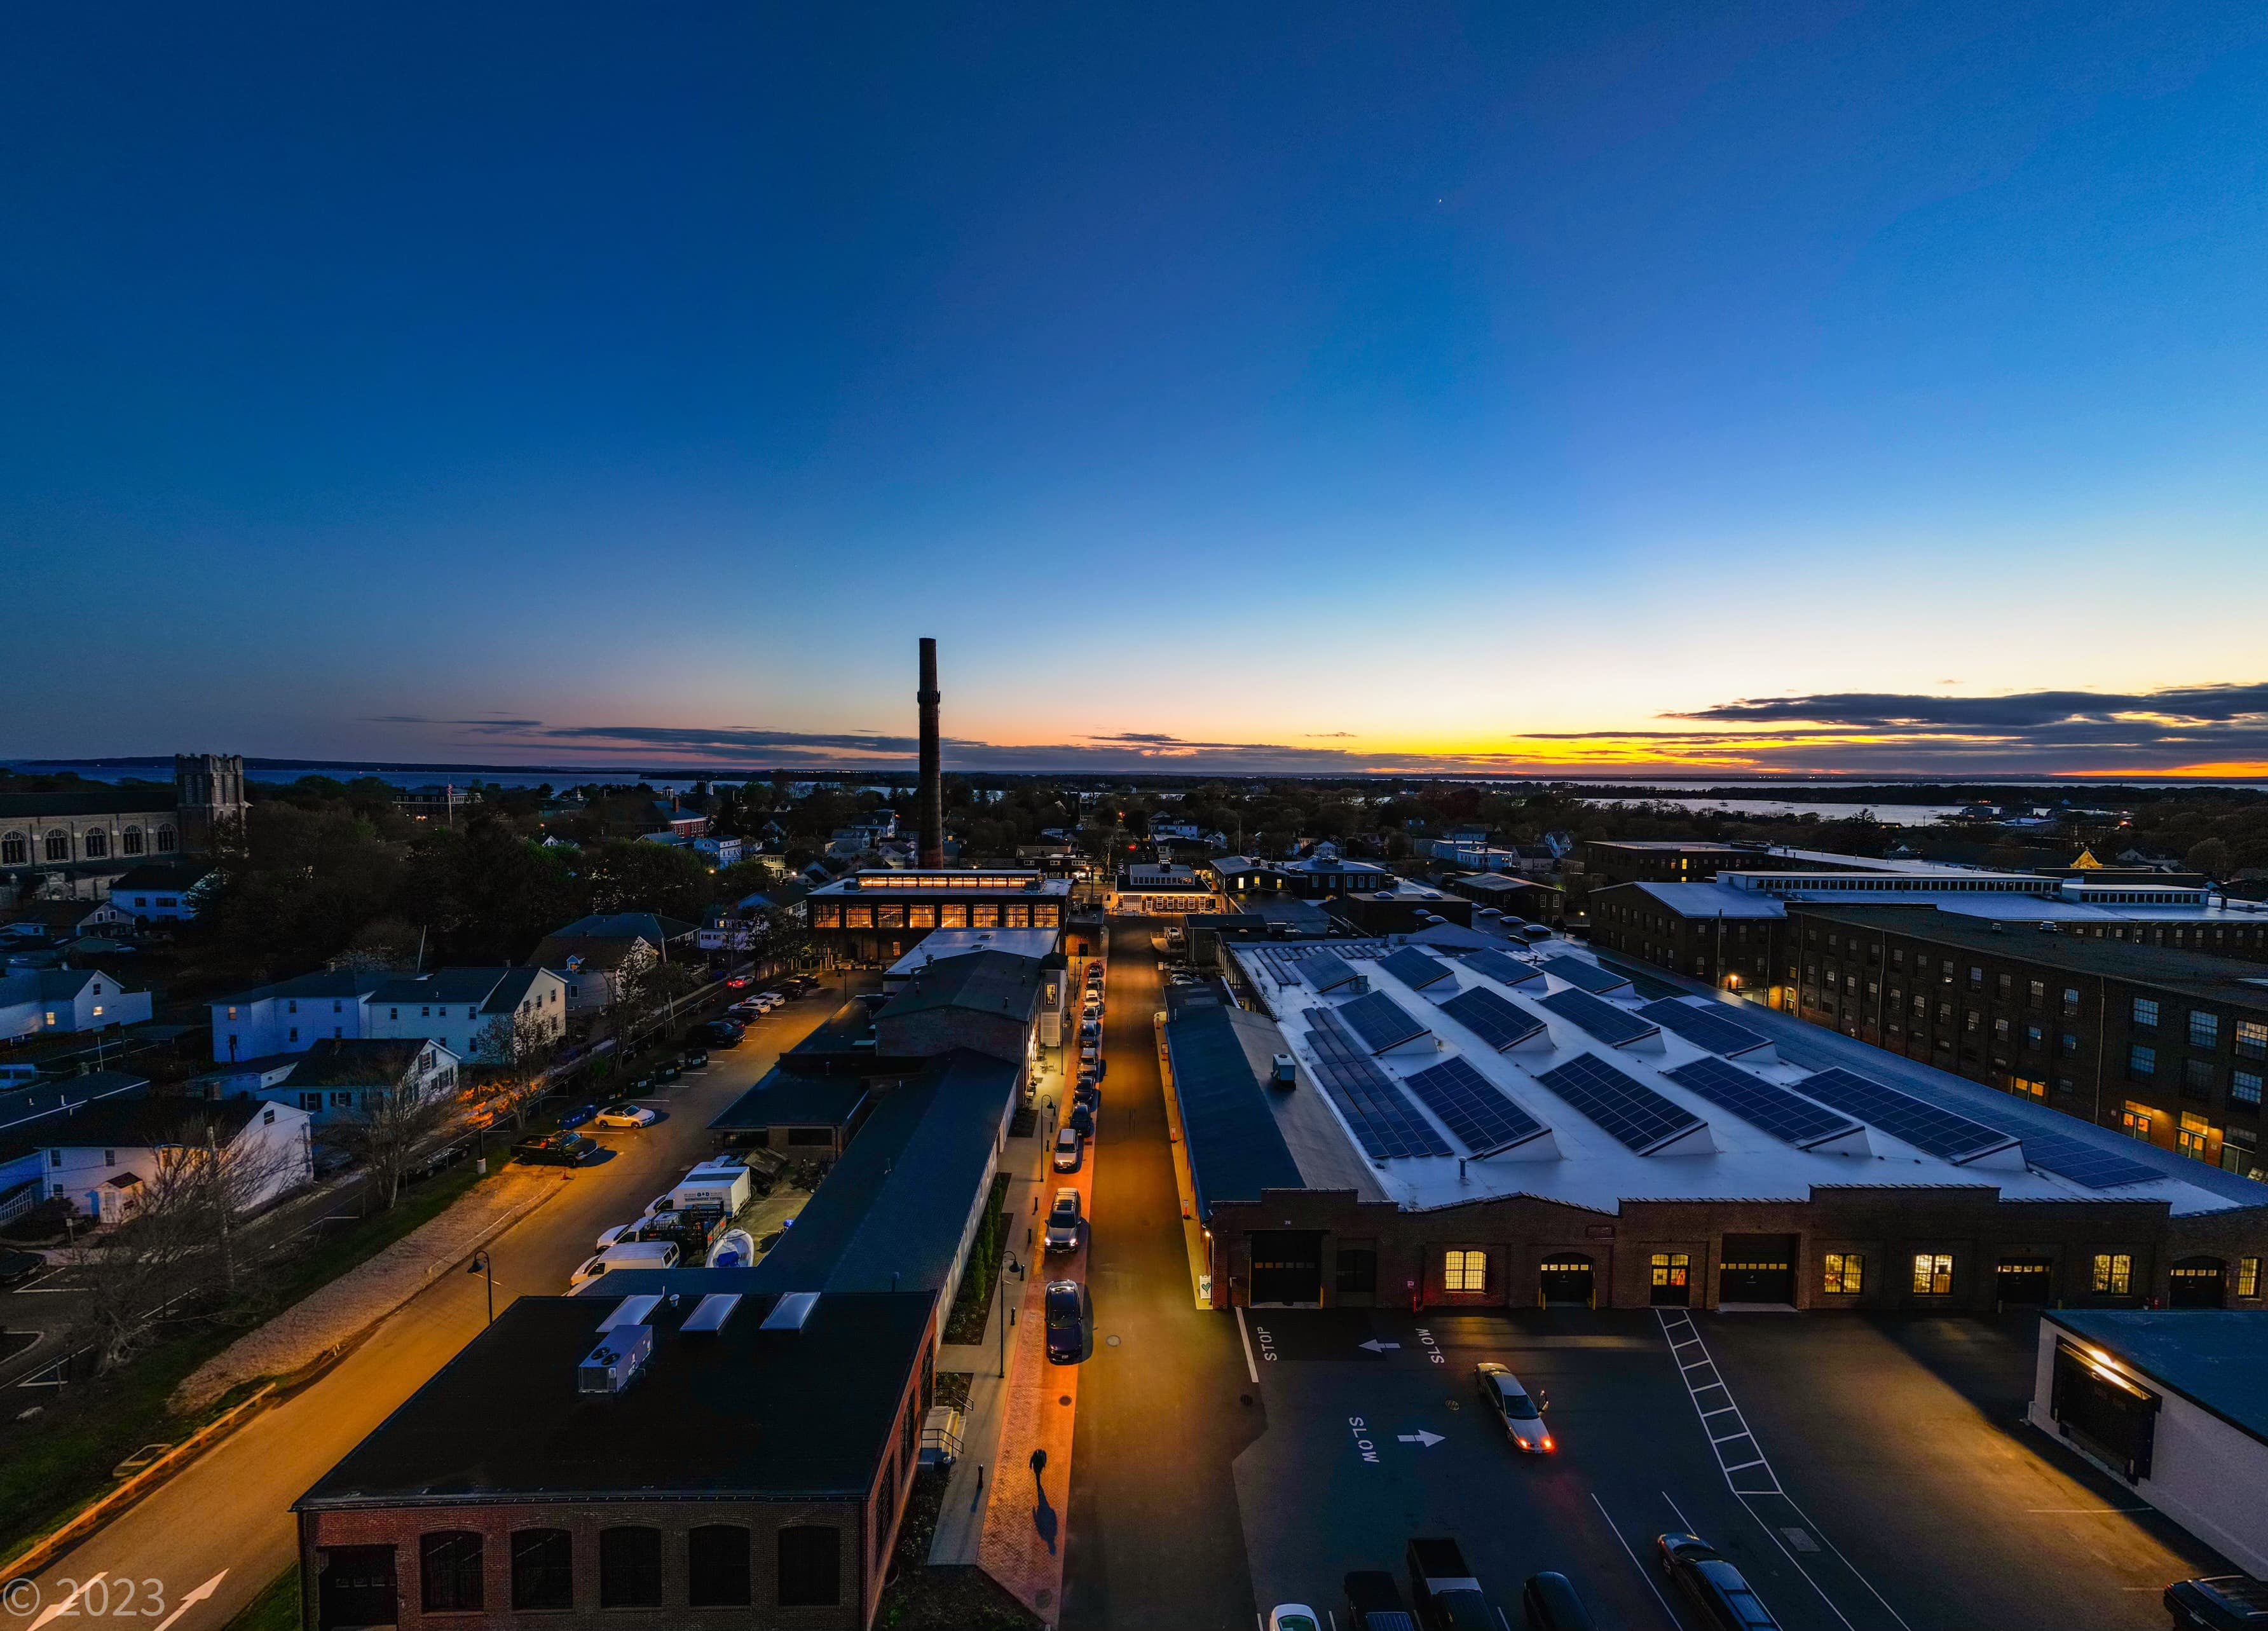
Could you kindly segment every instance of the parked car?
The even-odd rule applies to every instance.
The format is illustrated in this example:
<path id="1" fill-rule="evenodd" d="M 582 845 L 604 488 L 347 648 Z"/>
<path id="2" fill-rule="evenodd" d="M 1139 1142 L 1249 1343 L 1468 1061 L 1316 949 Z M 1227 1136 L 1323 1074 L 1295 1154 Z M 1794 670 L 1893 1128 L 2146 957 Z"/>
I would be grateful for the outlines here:
<path id="1" fill-rule="evenodd" d="M 1058 1173 L 1075 1173 L 1083 1164 L 1085 1143 L 1084 1135 L 1072 1127 L 1065 1126 L 1059 1130 L 1053 1148 L 1052 1168 Z"/>
<path id="2" fill-rule="evenodd" d="M 745 1028 L 740 1023 L 729 1018 L 721 1018 L 704 1025 L 700 1034 L 711 1047 L 727 1050 L 736 1047 L 745 1039 Z M 705 1052 L 701 1057 L 704 1065 L 707 1061 Z"/>
<path id="3" fill-rule="evenodd" d="M 1085 1139 L 1093 1141 L 1096 1127 L 1094 1111 L 1087 1106 L 1075 1103 L 1064 1121 L 1065 1128 L 1075 1131 Z"/>
<path id="4" fill-rule="evenodd" d="M 1476 1383 L 1490 1414 L 1505 1429 L 1515 1447 L 1524 1453 L 1549 1454 L 1556 1451 L 1556 1443 L 1541 1414 L 1549 1403 L 1547 1393 L 1530 1394 L 1506 1366 L 1491 1360 L 1476 1365 Z"/>
<path id="5" fill-rule="evenodd" d="M 558 1120 L 557 1126 L 562 1130 L 571 1130 L 586 1124 L 593 1120 L 597 1113 L 597 1106 L 590 1104 L 585 1104 L 563 1112 Z"/>
<path id="6" fill-rule="evenodd" d="M 688 1069 L 699 1069 L 707 1068 L 711 1062 L 710 1051 L 703 1047 L 694 1047 L 684 1055 L 684 1067 Z"/>
<path id="7" fill-rule="evenodd" d="M 532 1164 L 579 1165 L 593 1158 L 600 1152 L 600 1146 L 579 1134 L 570 1132 L 541 1135 L 519 1142 L 511 1148 L 513 1159 Z"/>
<path id="8" fill-rule="evenodd" d="M 1594 1622 L 1566 1576 L 1555 1571 L 1545 1571 L 1530 1576 L 1524 1583 L 1522 1593 L 1522 1613 L 1528 1631 L 1595 1631 Z"/>
<path id="9" fill-rule="evenodd" d="M 767 1010 L 755 998 L 748 998 L 730 1004 L 725 1010 L 725 1017 L 745 1021 L 758 1017 Z"/>
<path id="10" fill-rule="evenodd" d="M 1082 1241 L 1086 1229 L 1080 1194 L 1076 1187 L 1064 1187 L 1057 1189 L 1046 1222 L 1045 1247 L 1049 1252 L 1078 1250 Z"/>
<path id="11" fill-rule="evenodd" d="M 661 1084 L 674 1082 L 681 1076 L 681 1068 L 675 1061 L 662 1063 L 654 1073 L 656 1082 Z"/>
<path id="12" fill-rule="evenodd" d="M 1049 1363 L 1058 1365 L 1079 1364 L 1092 1355 L 1094 1342 L 1094 1320 L 1090 1291 L 1083 1282 L 1065 1280 L 1048 1282 L 1044 1293 L 1047 1355 Z"/>
<path id="13" fill-rule="evenodd" d="M 1434 1631 L 1498 1631 L 1498 1619 L 1454 1538 L 1412 1538 L 1407 1550 L 1407 1566 L 1418 1619 Z"/>
<path id="14" fill-rule="evenodd" d="M 633 1223 L 612 1226 L 601 1231 L 596 1240 L 596 1250 L 601 1253 L 618 1243 L 624 1235 L 635 1230 L 638 1225 Z"/>
<path id="15" fill-rule="evenodd" d="M 1708 1625 L 1719 1631 L 1778 1631 L 1778 1624 L 1736 1568 L 1700 1539 L 1689 1533 L 1668 1532 L 1657 1537 L 1657 1557 L 1662 1569 L 1698 1609 Z"/>
<path id="16" fill-rule="evenodd" d="M 1099 1115 L 1101 1102 L 1100 1085 L 1089 1080 L 1081 1080 L 1073 1090 L 1074 1106 L 1086 1108 Z"/>
<path id="17" fill-rule="evenodd" d="M 2268 1626 L 2268 1583 L 2243 1576 L 2193 1578 L 2168 1586 L 2161 1598 L 2176 1631 L 2257 1631 Z"/>
<path id="18" fill-rule="evenodd" d="M 1416 1631 L 1416 1621 L 1404 1605 L 1393 1575 L 1383 1570 L 1362 1570 L 1347 1572 L 1342 1583 L 1347 1598 L 1350 1631 Z"/>
<path id="19" fill-rule="evenodd" d="M 680 1258 L 679 1247 L 672 1242 L 639 1240 L 615 1244 L 582 1263 L 571 1276 L 570 1290 L 575 1290 L 617 1268 L 665 1269 L 675 1267 Z"/>
<path id="20" fill-rule="evenodd" d="M 1322 1631 L 1322 1623 L 1313 1610 L 1303 1605 L 1292 1604 L 1278 1605 L 1270 1611 L 1268 1620 L 1268 1631 Z"/>
<path id="21" fill-rule="evenodd" d="M 625 1103 L 608 1105 L 597 1112 L 593 1120 L 597 1127 L 615 1128 L 637 1128 L 651 1125 L 659 1119 L 654 1111 L 644 1106 Z"/>

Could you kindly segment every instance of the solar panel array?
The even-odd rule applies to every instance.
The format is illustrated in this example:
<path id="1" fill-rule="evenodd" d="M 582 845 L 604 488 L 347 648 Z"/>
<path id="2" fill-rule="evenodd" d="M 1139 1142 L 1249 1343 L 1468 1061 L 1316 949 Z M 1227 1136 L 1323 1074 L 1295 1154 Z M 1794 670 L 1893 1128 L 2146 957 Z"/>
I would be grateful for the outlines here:
<path id="1" fill-rule="evenodd" d="M 1373 1054 L 1427 1034 L 1427 1028 L 1384 992 L 1372 991 L 1344 1004 L 1336 1010 L 1337 1016 Z"/>
<path id="2" fill-rule="evenodd" d="M 1594 964 L 1568 955 L 1555 955 L 1540 959 L 1539 965 L 1543 971 L 1586 991 L 1601 994 L 1629 986 L 1631 982 L 1624 976 L 1611 973 Z"/>
<path id="3" fill-rule="evenodd" d="M 1675 999 L 1663 999 L 1637 1010 L 1639 1015 L 1716 1054 L 1734 1055 L 1767 1045 L 1767 1038 L 1724 1017 L 1715 1007 L 1697 1007 Z"/>
<path id="4" fill-rule="evenodd" d="M 1543 975 L 1535 966 L 1501 951 L 1491 950 L 1483 950 L 1469 953 L 1462 960 L 1465 966 L 1502 983 L 1515 987 L 1541 981 Z"/>
<path id="5" fill-rule="evenodd" d="M 2003 1129 L 2021 1138 L 2027 1163 L 2093 1189 L 2103 1189 L 2157 1179 L 2167 1175 L 2146 1164 L 2114 1151 L 2098 1150 L 2068 1135 L 2002 1125 Z"/>
<path id="6" fill-rule="evenodd" d="M 1341 957 L 1329 951 L 1320 951 L 1299 962 L 1299 972 L 1303 980 L 1318 992 L 1326 992 L 1348 983 L 1360 977 L 1356 970 Z"/>
<path id="7" fill-rule="evenodd" d="M 1810 1076 L 1796 1084 L 1799 1091 L 1933 1155 L 1957 1163 L 1970 1160 L 2015 1142 L 2008 1134 L 1850 1071 L 1836 1068 Z"/>
<path id="8" fill-rule="evenodd" d="M 1411 947 L 1403 946 L 1381 959 L 1380 966 L 1412 988 L 1423 988 L 1450 976 L 1450 969 L 1438 959 Z"/>
<path id="9" fill-rule="evenodd" d="M 1691 1113 L 1591 1054 L 1585 1054 L 1538 1076 L 1538 1080 L 1588 1119 L 1637 1153 L 1644 1155 L 1705 1123 Z"/>
<path id="10" fill-rule="evenodd" d="M 1440 1003 L 1440 1010 L 1478 1034 L 1484 1042 L 1499 1052 L 1544 1030 L 1544 1021 L 1491 989 L 1473 987 Z"/>
<path id="11" fill-rule="evenodd" d="M 1632 1012 L 1581 990 L 1564 990 L 1536 999 L 1554 1014 L 1576 1025 L 1598 1040 L 1617 1047 L 1658 1033 L 1660 1027 Z"/>
<path id="12" fill-rule="evenodd" d="M 1475 1155 L 1492 1154 L 1532 1138 L 1544 1131 L 1544 1124 L 1490 1082 L 1463 1058 L 1452 1057 L 1404 1079 L 1403 1085 Z"/>
<path id="13" fill-rule="evenodd" d="M 1667 1072 L 1667 1077 L 1781 1141 L 1803 1150 L 1859 1130 L 1858 1123 L 1715 1057 L 1700 1059 Z"/>
<path id="14" fill-rule="evenodd" d="M 1278 987 L 1298 983 L 1300 964 L 1325 951 L 1327 948 L 1319 943 L 1314 944 L 1264 944 L 1239 948 L 1238 954 L 1256 963 Z M 1344 959 L 1376 958 L 1385 954 L 1384 943 L 1376 940 L 1332 941 L 1329 954 Z"/>
<path id="15" fill-rule="evenodd" d="M 1376 1160 L 1409 1157 L 1447 1157 L 1454 1152 L 1353 1038 L 1331 1010 L 1308 1010 L 1308 1043 L 1316 1055 L 1315 1075 L 1367 1154 Z"/>

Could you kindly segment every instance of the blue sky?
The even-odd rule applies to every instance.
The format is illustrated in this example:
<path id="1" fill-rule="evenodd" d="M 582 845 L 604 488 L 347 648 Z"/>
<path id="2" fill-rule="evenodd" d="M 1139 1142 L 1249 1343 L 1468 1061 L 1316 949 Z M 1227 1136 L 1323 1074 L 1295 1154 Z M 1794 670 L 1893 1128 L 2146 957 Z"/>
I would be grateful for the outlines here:
<path id="1" fill-rule="evenodd" d="M 174 751 L 560 762 L 682 753 L 815 763 L 908 728 L 914 637 L 937 635 L 960 761 L 1388 766 L 2043 770 L 2268 763 L 2258 611 L 2268 568 L 2268 15 L 2241 7 L 1631 5 L 1611 8 L 1084 8 L 784 13 L 744 7 L 277 8 L 19 13 L 0 55 L 0 298 L 11 314 L 0 403 L 0 547 L 19 564 L 8 756 Z M 2075 693 L 2102 701 L 1982 710 L 1974 699 Z M 1812 698 L 1802 717 L 1733 703 Z"/>

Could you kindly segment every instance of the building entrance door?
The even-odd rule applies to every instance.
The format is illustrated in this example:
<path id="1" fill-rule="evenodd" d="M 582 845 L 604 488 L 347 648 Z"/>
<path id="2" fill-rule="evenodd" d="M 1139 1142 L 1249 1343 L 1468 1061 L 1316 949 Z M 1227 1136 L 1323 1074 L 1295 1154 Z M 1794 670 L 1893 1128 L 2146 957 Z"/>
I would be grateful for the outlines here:
<path id="1" fill-rule="evenodd" d="M 1999 1260 L 1997 1277 L 1997 1297 L 2005 1304 L 2043 1305 L 2052 1301 L 2054 1275 L 2052 1260 L 2043 1257 L 2004 1257 Z"/>
<path id="2" fill-rule="evenodd" d="M 319 1625 L 322 1631 L 341 1631 L 343 1627 L 388 1627 L 397 1624 L 394 1552 L 390 1545 L 326 1547 L 320 1554 Z"/>
<path id="3" fill-rule="evenodd" d="M 1652 1253 L 1650 1260 L 1650 1305 L 1687 1307 L 1690 1299 L 1690 1256 L 1686 1252 Z"/>
<path id="4" fill-rule="evenodd" d="M 1322 1256 L 1321 1231 L 1278 1231 L 1254 1232 L 1248 1237 L 1252 1271 L 1248 1301 L 1253 1305 L 1320 1305 L 1322 1299 Z"/>
<path id="5" fill-rule="evenodd" d="M 2206 1255 L 2178 1259 L 2171 1268 L 2169 1306 L 2176 1308 L 2220 1308 L 2224 1303 L 2225 1263 L 2222 1260 Z"/>
<path id="6" fill-rule="evenodd" d="M 1594 1266 L 1592 1258 L 1583 1253 L 1561 1252 L 1547 1256 L 1540 1266 L 1541 1297 L 1545 1304 L 1573 1303 L 1594 1307 Z"/>
<path id="7" fill-rule="evenodd" d="M 1778 1235 L 1726 1235 L 1720 1261 L 1719 1302 L 1790 1304 L 1794 1301 L 1794 1265 L 1796 1237 Z"/>

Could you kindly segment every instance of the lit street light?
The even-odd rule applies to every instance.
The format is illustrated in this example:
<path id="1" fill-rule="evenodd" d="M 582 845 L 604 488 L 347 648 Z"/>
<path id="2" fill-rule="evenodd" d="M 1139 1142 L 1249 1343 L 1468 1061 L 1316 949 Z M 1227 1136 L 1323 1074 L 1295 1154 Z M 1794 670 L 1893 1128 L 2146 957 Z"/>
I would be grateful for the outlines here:
<path id="1" fill-rule="evenodd" d="M 492 1260 L 487 1249 L 479 1249 L 473 1253 L 467 1272 L 470 1275 L 486 1275 L 487 1322 L 492 1326 L 494 1318 L 494 1289 Z"/>

